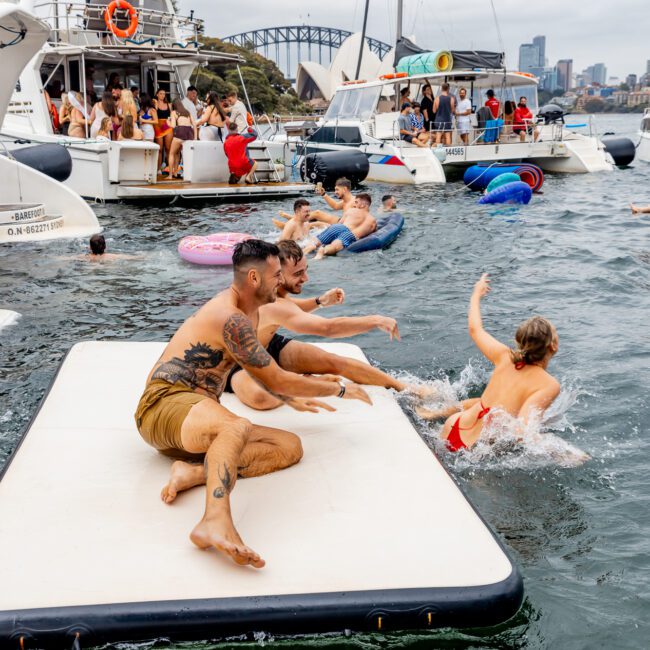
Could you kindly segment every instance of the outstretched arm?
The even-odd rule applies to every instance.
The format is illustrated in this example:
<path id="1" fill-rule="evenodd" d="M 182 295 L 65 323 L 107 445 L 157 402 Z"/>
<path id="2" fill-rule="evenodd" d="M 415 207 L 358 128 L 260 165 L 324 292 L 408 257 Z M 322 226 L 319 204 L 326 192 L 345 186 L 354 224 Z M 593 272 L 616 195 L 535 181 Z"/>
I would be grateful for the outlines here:
<path id="1" fill-rule="evenodd" d="M 373 315 L 357 317 L 341 317 L 328 319 L 301 310 L 293 306 L 289 306 L 285 309 L 278 310 L 278 320 L 281 326 L 296 333 L 313 335 L 330 338 L 344 338 L 368 332 L 377 329 L 387 332 L 391 339 L 395 338 L 400 339 L 399 331 L 396 321 L 392 318 L 379 315 Z"/>
<path id="2" fill-rule="evenodd" d="M 343 210 L 343 200 L 336 200 L 332 198 L 326 193 L 324 189 L 320 193 L 323 198 L 332 209 L 337 210 Z"/>
<path id="3" fill-rule="evenodd" d="M 561 389 L 559 382 L 553 380 L 548 386 L 532 394 L 524 403 L 519 413 L 519 418 L 527 425 L 530 417 L 537 413 L 543 413 L 549 407 L 559 394 Z"/>
<path id="4" fill-rule="evenodd" d="M 295 298 L 288 298 L 303 311 L 308 313 L 313 311 L 319 307 L 327 307 L 343 303 L 345 299 L 345 293 L 343 289 L 339 288 L 334 288 L 317 297 L 301 299 Z"/>
<path id="5" fill-rule="evenodd" d="M 238 363 L 254 378 L 276 396 L 301 397 L 338 396 L 348 399 L 358 399 L 368 403 L 372 403 L 365 391 L 355 384 L 347 384 L 343 390 L 338 381 L 304 376 L 283 370 L 274 360 L 258 340 L 253 326 L 249 318 L 240 311 L 234 311 L 226 320 L 223 326 L 222 334 L 225 346 Z"/>
<path id="6" fill-rule="evenodd" d="M 340 222 L 340 216 L 332 214 L 319 210 L 314 210 L 310 212 L 310 221 L 317 220 L 324 223 L 333 224 Z M 342 201 L 341 206 L 342 208 Z"/>
<path id="7" fill-rule="evenodd" d="M 487 294 L 490 290 L 488 273 L 484 273 L 475 285 L 470 301 L 468 316 L 468 327 L 470 336 L 483 355 L 495 365 L 500 361 L 505 354 L 509 354 L 509 348 L 484 330 L 480 310 L 480 304 L 481 298 Z"/>

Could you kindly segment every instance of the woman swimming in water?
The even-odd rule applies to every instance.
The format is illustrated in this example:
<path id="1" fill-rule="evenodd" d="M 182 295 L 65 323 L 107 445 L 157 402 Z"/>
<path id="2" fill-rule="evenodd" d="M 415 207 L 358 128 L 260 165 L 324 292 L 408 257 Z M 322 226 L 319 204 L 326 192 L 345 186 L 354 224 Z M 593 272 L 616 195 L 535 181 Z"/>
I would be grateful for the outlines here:
<path id="1" fill-rule="evenodd" d="M 486 358 L 494 364 L 495 368 L 481 397 L 465 400 L 451 407 L 434 411 L 419 407 L 415 409 L 422 419 L 436 419 L 447 417 L 441 433 L 441 438 L 447 441 L 447 446 L 452 452 L 471 447 L 478 441 L 485 422 L 492 410 L 500 409 L 522 420 L 525 425 L 532 413 L 543 412 L 560 393 L 560 383 L 548 373 L 546 368 L 558 349 L 558 336 L 554 326 L 547 320 L 539 316 L 532 317 L 519 326 L 515 335 L 517 347 L 514 351 L 493 337 L 483 328 L 480 310 L 480 299 L 490 291 L 488 274 L 483 274 L 475 286 L 470 301 L 468 317 L 469 333 L 474 342 Z"/>

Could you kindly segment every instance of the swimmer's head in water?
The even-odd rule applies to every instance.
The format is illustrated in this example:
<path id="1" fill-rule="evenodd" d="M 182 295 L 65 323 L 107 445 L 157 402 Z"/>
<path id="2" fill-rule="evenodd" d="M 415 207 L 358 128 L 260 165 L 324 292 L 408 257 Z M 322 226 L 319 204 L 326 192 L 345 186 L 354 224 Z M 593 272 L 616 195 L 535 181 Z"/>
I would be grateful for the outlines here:
<path id="1" fill-rule="evenodd" d="M 301 294 L 303 284 L 308 281 L 307 268 L 307 260 L 300 246 L 294 240 L 283 240 L 277 244 L 282 269 L 283 281 L 283 288 L 288 292 L 292 294 Z"/>
<path id="2" fill-rule="evenodd" d="M 305 220 L 309 217 L 309 201 L 303 198 L 298 198 L 294 203 L 294 214 L 299 218 Z"/>
<path id="3" fill-rule="evenodd" d="M 92 255 L 100 255 L 104 254 L 106 248 L 106 244 L 104 236 L 99 234 L 96 234 L 91 237 L 89 242 Z"/>
<path id="4" fill-rule="evenodd" d="M 346 178 L 339 178 L 335 184 L 335 193 L 338 198 L 342 198 L 345 194 L 350 192 L 352 186 L 350 181 Z"/>
<path id="5" fill-rule="evenodd" d="M 393 209 L 397 207 L 397 203 L 395 197 L 389 194 L 382 196 L 381 200 L 383 205 L 384 209 Z"/>
<path id="6" fill-rule="evenodd" d="M 277 245 L 260 240 L 250 239 L 236 245 L 233 252 L 233 259 L 234 285 L 240 293 L 253 294 L 258 301 L 262 304 L 274 302 L 277 297 L 277 291 L 282 283 L 282 272 L 278 257 L 279 253 Z"/>
<path id="7" fill-rule="evenodd" d="M 511 352 L 513 363 L 536 364 L 552 356 L 557 352 L 559 341 L 556 329 L 548 320 L 540 316 L 534 316 L 521 324 L 518 328 L 515 335 L 516 349 Z"/>

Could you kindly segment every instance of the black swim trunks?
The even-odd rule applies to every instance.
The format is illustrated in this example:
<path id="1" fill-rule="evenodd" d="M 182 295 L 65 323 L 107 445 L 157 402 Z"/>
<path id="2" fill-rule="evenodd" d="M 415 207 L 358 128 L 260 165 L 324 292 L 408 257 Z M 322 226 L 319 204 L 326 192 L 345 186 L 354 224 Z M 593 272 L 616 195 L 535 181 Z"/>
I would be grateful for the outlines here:
<path id="1" fill-rule="evenodd" d="M 279 366 L 280 362 L 280 354 L 286 345 L 292 341 L 292 339 L 279 335 L 276 332 L 273 336 L 266 349 Z M 224 392 L 233 394 L 232 381 L 234 374 L 242 370 L 241 366 L 235 365 L 231 370 L 227 378 Z"/>

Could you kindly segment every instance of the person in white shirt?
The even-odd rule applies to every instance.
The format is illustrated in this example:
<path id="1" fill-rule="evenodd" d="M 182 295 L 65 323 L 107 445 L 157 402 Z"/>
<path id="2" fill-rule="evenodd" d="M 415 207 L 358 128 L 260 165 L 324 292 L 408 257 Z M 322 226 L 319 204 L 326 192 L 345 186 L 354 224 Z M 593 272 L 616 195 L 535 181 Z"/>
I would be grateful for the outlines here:
<path id="1" fill-rule="evenodd" d="M 195 86 L 192 85 L 187 88 L 186 95 L 182 100 L 184 106 L 193 118 L 196 123 L 200 117 L 203 111 L 203 106 L 199 100 L 198 102 L 198 92 Z"/>
<path id="2" fill-rule="evenodd" d="M 460 88 L 459 91 L 459 101 L 458 101 L 455 114 L 456 116 L 457 129 L 460 135 L 463 144 L 468 145 L 468 137 L 471 126 L 471 111 L 472 113 L 471 101 L 467 97 L 467 93 L 465 88 Z"/>
<path id="3" fill-rule="evenodd" d="M 230 107 L 229 117 L 231 122 L 234 122 L 237 126 L 237 130 L 240 134 L 248 128 L 247 111 L 243 102 L 239 100 L 236 92 L 233 91 L 228 93 L 227 97 Z"/>

